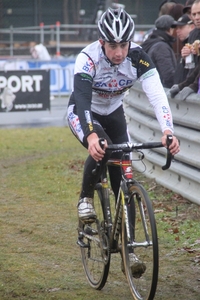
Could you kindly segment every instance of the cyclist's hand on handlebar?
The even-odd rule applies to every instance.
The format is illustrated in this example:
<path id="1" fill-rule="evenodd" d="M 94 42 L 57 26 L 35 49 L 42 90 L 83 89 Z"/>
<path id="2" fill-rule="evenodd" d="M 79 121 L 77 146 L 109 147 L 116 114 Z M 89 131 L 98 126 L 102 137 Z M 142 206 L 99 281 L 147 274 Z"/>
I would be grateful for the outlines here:
<path id="1" fill-rule="evenodd" d="M 105 139 L 105 144 L 103 150 L 101 147 L 99 143 L 99 138 L 96 133 L 92 133 L 87 137 L 88 145 L 88 151 L 89 153 L 93 158 L 96 161 L 102 160 L 103 156 L 104 157 L 105 152 L 104 148 L 105 150 L 107 146 L 107 143 Z"/>
<path id="2" fill-rule="evenodd" d="M 172 142 L 169 147 L 170 153 L 173 155 L 177 154 L 180 150 L 179 143 L 178 139 L 174 136 L 172 136 Z M 167 139 L 167 135 L 169 134 L 172 135 L 172 133 L 168 131 L 165 131 L 163 135 L 161 140 L 163 145 L 166 147 L 167 147 L 167 142 L 166 144 Z"/>

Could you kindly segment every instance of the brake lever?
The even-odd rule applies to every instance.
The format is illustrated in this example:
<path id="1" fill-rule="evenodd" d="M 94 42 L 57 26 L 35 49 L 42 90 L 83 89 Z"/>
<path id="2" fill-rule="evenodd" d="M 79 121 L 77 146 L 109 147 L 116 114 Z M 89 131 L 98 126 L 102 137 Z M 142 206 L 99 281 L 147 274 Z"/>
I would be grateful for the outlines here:
<path id="1" fill-rule="evenodd" d="M 162 165 L 162 170 L 166 170 L 170 167 L 172 159 L 173 159 L 173 155 L 171 153 L 169 149 L 170 144 L 171 145 L 173 138 L 173 136 L 171 135 L 167 135 L 167 142 L 166 140 L 167 146 L 167 154 L 166 163 L 163 167 Z"/>

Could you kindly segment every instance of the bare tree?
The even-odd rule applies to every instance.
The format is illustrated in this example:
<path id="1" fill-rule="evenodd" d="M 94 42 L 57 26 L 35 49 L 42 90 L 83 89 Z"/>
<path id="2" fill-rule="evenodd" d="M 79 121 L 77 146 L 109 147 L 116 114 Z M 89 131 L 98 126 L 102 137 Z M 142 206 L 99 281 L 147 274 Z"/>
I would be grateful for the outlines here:
<path id="1" fill-rule="evenodd" d="M 63 0 L 63 16 L 64 24 L 78 24 L 79 22 L 79 15 L 81 4 L 81 0 Z"/>
<path id="2" fill-rule="evenodd" d="M 80 1 L 82 0 L 63 0 L 63 20 L 64 24 L 79 24 L 80 20 L 80 16 L 79 14 L 81 5 Z M 69 36 L 66 34 L 64 38 L 66 40 L 68 40 Z"/>

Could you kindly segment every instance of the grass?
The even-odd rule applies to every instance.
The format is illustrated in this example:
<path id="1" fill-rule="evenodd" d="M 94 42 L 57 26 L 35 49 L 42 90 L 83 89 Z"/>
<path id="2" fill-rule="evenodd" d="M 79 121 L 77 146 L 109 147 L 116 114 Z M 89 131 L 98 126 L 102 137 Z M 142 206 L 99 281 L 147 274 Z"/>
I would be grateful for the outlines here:
<path id="1" fill-rule="evenodd" d="M 102 291 L 97 291 L 90 288 L 86 281 L 81 262 L 79 249 L 76 243 L 77 210 L 76 206 L 80 190 L 83 165 L 87 152 L 72 135 L 68 128 L 36 128 L 32 129 L 0 129 L 0 233 L 1 238 L 0 251 L 0 300 L 21 299 L 57 300 L 68 299 L 82 300 L 87 299 L 122 300 L 131 298 L 125 279 L 120 269 L 120 261 L 117 256 L 112 259 L 110 273 L 107 284 Z M 199 221 L 200 211 L 198 206 L 159 186 L 152 180 L 144 178 L 142 174 L 136 174 L 139 180 L 144 184 L 150 195 L 154 206 L 158 229 L 160 252 L 160 274 L 157 294 L 155 299 L 169 300 L 174 299 L 199 299 L 200 259 Z"/>

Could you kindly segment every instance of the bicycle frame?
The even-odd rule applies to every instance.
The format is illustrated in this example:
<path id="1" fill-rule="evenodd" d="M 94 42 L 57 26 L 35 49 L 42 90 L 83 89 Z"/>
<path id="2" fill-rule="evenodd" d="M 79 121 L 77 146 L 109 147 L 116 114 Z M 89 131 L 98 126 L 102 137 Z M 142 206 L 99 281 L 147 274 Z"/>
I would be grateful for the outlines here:
<path id="1" fill-rule="evenodd" d="M 118 159 L 109 159 L 106 166 L 103 171 L 101 177 L 101 189 L 99 184 L 97 184 L 97 188 L 101 201 L 105 201 L 102 205 L 102 209 L 104 210 L 105 224 L 105 228 L 108 233 L 110 240 L 111 249 L 111 253 L 118 252 L 121 250 L 118 246 L 119 237 L 121 229 L 122 211 L 122 206 L 125 214 L 126 226 L 129 239 L 131 236 L 129 224 L 129 219 L 126 204 L 126 198 L 125 194 L 127 185 L 135 184 L 133 178 L 131 161 L 127 154 L 124 153 L 122 158 Z M 113 166 L 120 167 L 122 172 L 122 179 L 120 184 L 119 191 L 116 203 L 114 219 L 112 220 L 110 201 L 108 187 L 107 166 Z M 132 242 L 130 246 L 142 246 Z M 103 198 L 100 192 L 100 188 L 103 194 Z"/>

